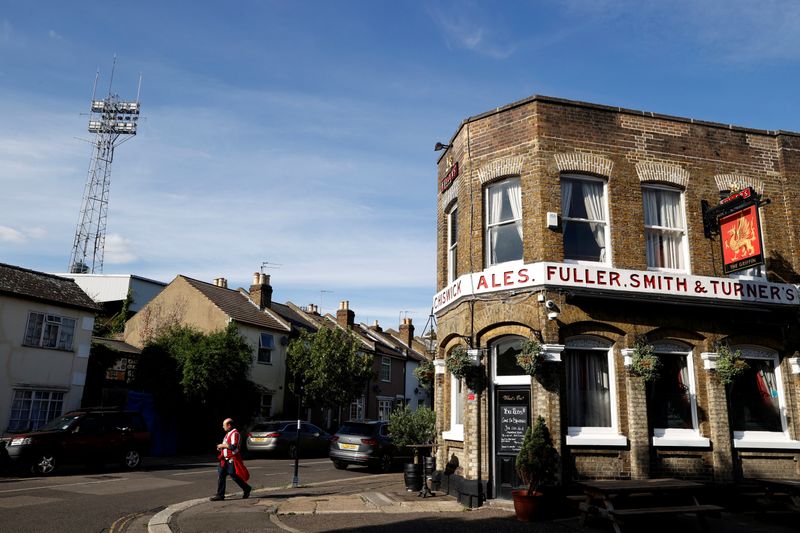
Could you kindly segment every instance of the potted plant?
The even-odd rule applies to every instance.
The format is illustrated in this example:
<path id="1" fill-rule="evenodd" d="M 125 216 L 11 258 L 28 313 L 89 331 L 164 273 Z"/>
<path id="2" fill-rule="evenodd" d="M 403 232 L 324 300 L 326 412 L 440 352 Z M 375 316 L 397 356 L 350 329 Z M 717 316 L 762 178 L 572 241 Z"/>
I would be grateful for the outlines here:
<path id="1" fill-rule="evenodd" d="M 645 340 L 641 339 L 636 341 L 632 354 L 631 367 L 631 371 L 636 375 L 642 377 L 645 382 L 652 382 L 658 379 L 662 365 L 662 361 L 654 352 L 655 349 L 653 345 L 648 343 Z"/>
<path id="2" fill-rule="evenodd" d="M 419 449 L 425 445 L 433 446 L 436 434 L 435 425 L 436 416 L 433 410 L 425 407 L 421 407 L 413 411 L 407 405 L 396 409 L 390 414 L 389 423 L 389 434 L 393 445 L 397 448 L 410 447 L 413 451 L 413 462 L 405 464 L 404 471 L 404 477 L 407 490 L 420 490 L 422 485 L 422 465 L 419 460 Z"/>
<path id="3" fill-rule="evenodd" d="M 520 479 L 527 488 L 512 491 L 516 516 L 519 521 L 532 521 L 541 501 L 542 493 L 537 490 L 543 484 L 554 482 L 558 464 L 558 455 L 553 443 L 549 430 L 543 418 L 539 415 L 533 427 L 528 427 L 516 459 L 516 471 Z"/>
<path id="4" fill-rule="evenodd" d="M 718 355 L 716 363 L 716 371 L 724 385 L 729 386 L 750 367 L 741 357 L 741 352 L 738 350 L 734 350 L 727 344 L 721 343 L 716 346 L 716 351 Z"/>

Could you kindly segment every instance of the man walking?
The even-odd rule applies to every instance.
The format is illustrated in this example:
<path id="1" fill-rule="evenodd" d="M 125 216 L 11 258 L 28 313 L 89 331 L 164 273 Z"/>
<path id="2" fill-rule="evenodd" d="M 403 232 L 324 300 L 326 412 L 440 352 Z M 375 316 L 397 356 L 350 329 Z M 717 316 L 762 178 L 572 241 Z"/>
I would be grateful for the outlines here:
<path id="1" fill-rule="evenodd" d="M 230 418 L 223 420 L 223 429 L 227 432 L 222 443 L 217 445 L 217 450 L 219 451 L 218 486 L 216 495 L 210 498 L 210 501 L 220 501 L 225 499 L 226 481 L 226 477 L 229 475 L 243 491 L 243 499 L 247 499 L 251 493 L 252 487 L 246 483 L 249 478 L 249 474 L 241 458 L 240 446 L 241 438 L 238 431 L 234 426 L 234 421 Z"/>

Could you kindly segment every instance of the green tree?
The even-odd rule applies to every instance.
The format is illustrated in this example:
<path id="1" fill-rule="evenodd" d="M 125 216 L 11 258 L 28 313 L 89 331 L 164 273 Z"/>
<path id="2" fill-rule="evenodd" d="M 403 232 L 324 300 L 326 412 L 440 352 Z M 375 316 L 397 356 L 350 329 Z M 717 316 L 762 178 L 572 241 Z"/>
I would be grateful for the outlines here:
<path id="1" fill-rule="evenodd" d="M 349 331 L 338 328 L 322 328 L 314 333 L 304 332 L 290 343 L 288 349 L 287 365 L 292 381 L 291 389 L 296 395 L 295 383 L 304 381 L 304 396 L 308 402 L 319 406 L 332 407 L 349 403 L 362 394 L 368 382 L 373 375 L 373 357 L 361 351 L 358 339 Z"/>
<path id="2" fill-rule="evenodd" d="M 135 374 L 134 387 L 153 393 L 157 409 L 166 416 L 177 417 L 183 429 L 191 429 L 195 434 L 210 435 L 216 432 L 220 421 L 226 417 L 232 417 L 240 424 L 245 424 L 258 408 L 260 391 L 257 386 L 249 380 L 249 371 L 252 363 L 253 349 L 239 333 L 236 325 L 232 323 L 222 330 L 206 334 L 186 326 L 173 326 L 149 341 L 143 348 Z"/>

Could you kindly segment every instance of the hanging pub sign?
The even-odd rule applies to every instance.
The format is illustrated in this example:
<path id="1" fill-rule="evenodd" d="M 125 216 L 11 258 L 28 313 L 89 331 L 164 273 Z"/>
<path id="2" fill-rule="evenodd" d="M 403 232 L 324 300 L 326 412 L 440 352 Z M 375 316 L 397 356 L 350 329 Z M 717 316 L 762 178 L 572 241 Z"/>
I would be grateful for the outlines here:
<path id="1" fill-rule="evenodd" d="M 753 267 L 764 263 L 764 259 L 758 207 L 757 202 L 747 202 L 747 204 L 732 213 L 719 217 L 719 223 L 720 239 L 722 247 L 723 265 L 723 272 L 727 274 Z"/>

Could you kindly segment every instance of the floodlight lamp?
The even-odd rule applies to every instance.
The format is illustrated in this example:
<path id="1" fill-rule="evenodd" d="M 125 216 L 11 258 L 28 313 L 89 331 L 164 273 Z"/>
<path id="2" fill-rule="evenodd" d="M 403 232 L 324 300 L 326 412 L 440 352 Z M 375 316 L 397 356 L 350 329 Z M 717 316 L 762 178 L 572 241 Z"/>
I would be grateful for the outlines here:
<path id="1" fill-rule="evenodd" d="M 452 148 L 452 144 L 444 144 L 438 141 L 435 145 L 434 150 L 436 151 L 440 151 L 446 149 Z"/>

